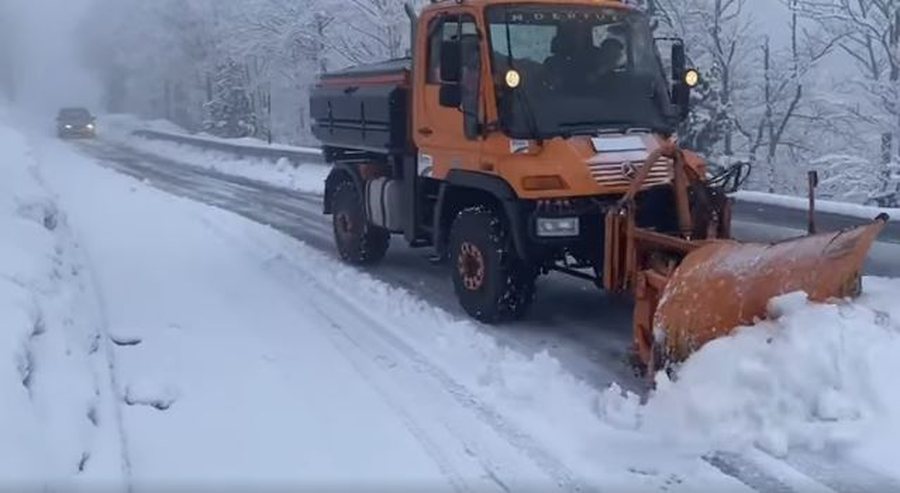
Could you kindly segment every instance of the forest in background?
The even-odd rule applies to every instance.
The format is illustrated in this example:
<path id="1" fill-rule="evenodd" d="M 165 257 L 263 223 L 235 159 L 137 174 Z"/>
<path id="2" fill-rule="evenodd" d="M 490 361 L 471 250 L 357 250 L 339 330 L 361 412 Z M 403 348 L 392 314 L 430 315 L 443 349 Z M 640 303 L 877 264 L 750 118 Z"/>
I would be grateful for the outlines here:
<path id="1" fill-rule="evenodd" d="M 657 36 L 679 36 L 685 40 L 691 62 L 705 75 L 695 95 L 695 110 L 678 135 L 683 143 L 720 165 L 748 161 L 755 167 L 748 188 L 792 195 L 805 193 L 807 169 L 818 169 L 823 177 L 821 193 L 830 198 L 885 205 L 897 200 L 900 176 L 900 0 L 781 0 L 783 12 L 775 16 L 760 11 L 758 0 L 633 0 L 653 17 Z M 84 59 L 103 86 L 104 111 L 168 119 L 188 129 L 228 137 L 252 136 L 284 143 L 315 144 L 308 128 L 307 94 L 318 73 L 350 65 L 400 57 L 407 54 L 409 28 L 401 0 L 155 0 L 97 0 L 80 28 Z"/>

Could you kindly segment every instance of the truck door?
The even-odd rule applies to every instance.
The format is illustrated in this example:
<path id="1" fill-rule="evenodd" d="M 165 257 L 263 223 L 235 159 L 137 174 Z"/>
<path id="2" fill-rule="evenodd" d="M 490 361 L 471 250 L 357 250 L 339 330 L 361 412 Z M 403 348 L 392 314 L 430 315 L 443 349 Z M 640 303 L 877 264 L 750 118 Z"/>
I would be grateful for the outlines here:
<path id="1" fill-rule="evenodd" d="M 444 15 L 434 18 L 427 24 L 428 28 L 421 40 L 425 47 L 425 59 L 417 64 L 416 85 L 417 91 L 414 129 L 415 141 L 419 151 L 418 175 L 440 179 L 445 178 L 450 169 L 478 170 L 482 143 L 478 130 L 483 117 L 483 104 L 480 91 L 484 64 L 481 58 L 481 45 L 474 15 L 465 13 L 456 15 Z M 451 57 L 457 62 L 458 68 L 455 80 L 445 80 L 447 67 L 441 65 L 447 50 L 459 51 Z"/>

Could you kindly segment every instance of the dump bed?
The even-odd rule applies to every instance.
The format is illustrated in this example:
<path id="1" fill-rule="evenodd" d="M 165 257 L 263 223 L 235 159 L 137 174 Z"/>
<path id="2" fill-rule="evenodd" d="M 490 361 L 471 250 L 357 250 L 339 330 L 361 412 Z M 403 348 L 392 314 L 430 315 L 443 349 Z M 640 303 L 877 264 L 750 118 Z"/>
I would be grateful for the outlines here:
<path id="1" fill-rule="evenodd" d="M 411 105 L 410 74 L 411 61 L 407 58 L 373 64 L 361 65 L 323 75 L 311 94 L 310 103 L 313 135 L 326 147 L 374 152 L 382 154 L 401 154 L 411 149 L 410 134 Z"/>

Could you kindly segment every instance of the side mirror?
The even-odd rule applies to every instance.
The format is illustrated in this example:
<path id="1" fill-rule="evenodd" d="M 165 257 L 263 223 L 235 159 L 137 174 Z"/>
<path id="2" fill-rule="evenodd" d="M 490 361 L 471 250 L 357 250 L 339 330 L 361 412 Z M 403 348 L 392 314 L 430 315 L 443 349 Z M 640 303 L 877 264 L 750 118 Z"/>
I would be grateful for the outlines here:
<path id="1" fill-rule="evenodd" d="M 671 54 L 672 76 L 672 80 L 681 81 L 687 68 L 686 54 L 684 45 L 680 40 L 674 44 L 673 43 Z"/>
<path id="2" fill-rule="evenodd" d="M 440 75 L 442 83 L 456 83 L 460 82 L 462 65 L 461 60 L 461 43 L 458 41 L 446 41 L 441 44 L 440 65 Z"/>
<path id="3" fill-rule="evenodd" d="M 462 103 L 462 95 L 461 86 L 456 83 L 443 83 L 440 88 L 439 97 L 439 103 L 442 107 L 451 108 L 459 108 Z"/>

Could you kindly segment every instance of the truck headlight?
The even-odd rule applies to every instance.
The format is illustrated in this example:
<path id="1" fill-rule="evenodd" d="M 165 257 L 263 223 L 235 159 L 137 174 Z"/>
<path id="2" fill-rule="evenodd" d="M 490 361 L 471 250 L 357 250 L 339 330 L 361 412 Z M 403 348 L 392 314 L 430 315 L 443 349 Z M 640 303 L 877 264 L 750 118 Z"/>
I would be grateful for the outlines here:
<path id="1" fill-rule="evenodd" d="M 95 127 L 94 124 L 90 123 L 86 125 L 86 128 L 89 130 L 94 130 Z"/>
<path id="2" fill-rule="evenodd" d="M 70 130 L 73 128 L 71 124 L 66 124 L 65 127 L 65 129 Z"/>
<path id="3" fill-rule="evenodd" d="M 570 217 L 568 218 L 538 218 L 536 224 L 538 237 L 572 237 L 579 236 L 580 232 L 580 222 L 578 217 Z"/>

